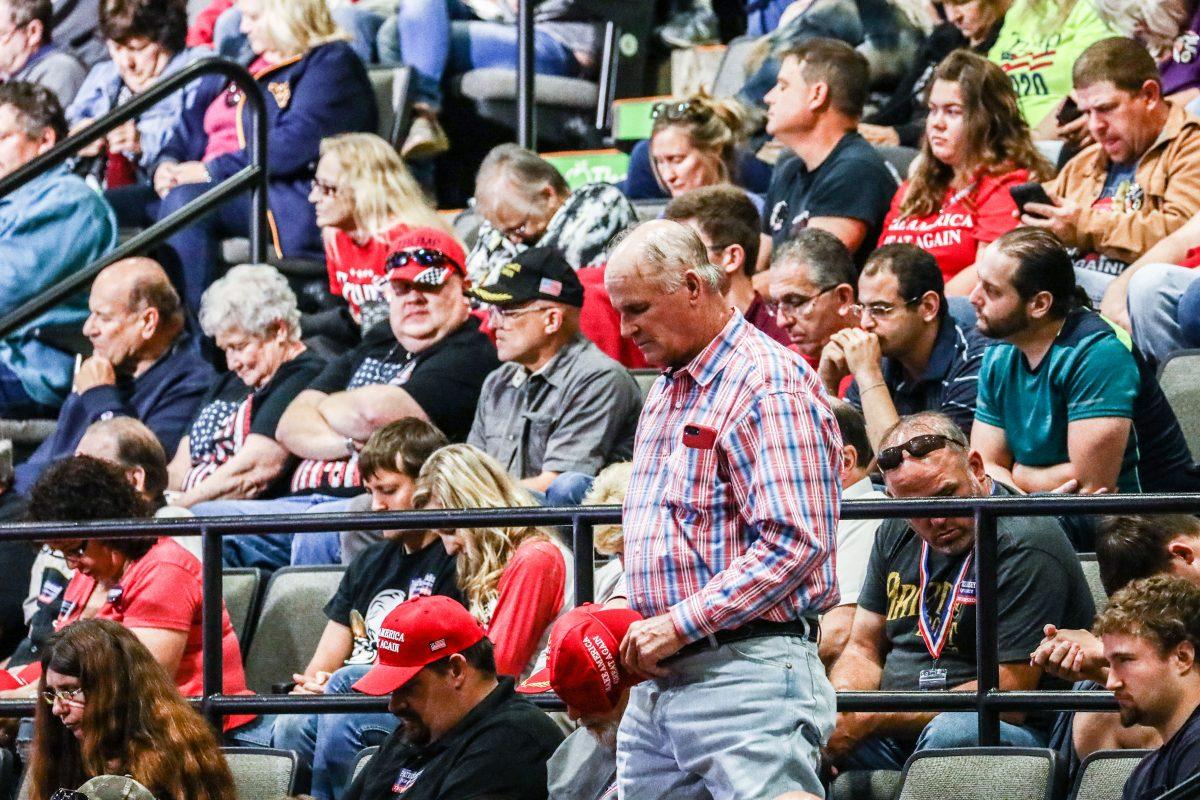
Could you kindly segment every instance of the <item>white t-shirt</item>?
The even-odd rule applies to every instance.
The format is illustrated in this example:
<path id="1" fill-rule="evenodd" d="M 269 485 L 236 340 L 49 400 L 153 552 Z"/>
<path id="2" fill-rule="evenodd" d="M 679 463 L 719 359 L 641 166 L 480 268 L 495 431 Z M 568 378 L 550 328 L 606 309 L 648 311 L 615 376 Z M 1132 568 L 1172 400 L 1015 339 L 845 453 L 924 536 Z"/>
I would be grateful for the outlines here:
<path id="1" fill-rule="evenodd" d="M 837 530 L 837 553 L 836 574 L 840 589 L 840 605 L 856 604 L 863 585 L 877 530 L 882 523 L 882 519 L 864 520 L 840 520 Z M 853 485 L 843 488 L 842 500 L 887 499 L 885 494 L 875 489 L 868 478 L 864 477 Z"/>

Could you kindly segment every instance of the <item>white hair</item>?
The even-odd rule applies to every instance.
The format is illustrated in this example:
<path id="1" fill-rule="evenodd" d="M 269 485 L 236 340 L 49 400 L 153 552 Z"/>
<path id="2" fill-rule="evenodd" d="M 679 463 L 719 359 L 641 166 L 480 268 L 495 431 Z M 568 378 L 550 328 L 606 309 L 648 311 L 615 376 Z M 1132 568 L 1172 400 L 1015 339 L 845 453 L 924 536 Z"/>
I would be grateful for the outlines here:
<path id="1" fill-rule="evenodd" d="M 724 271 L 710 261 L 706 247 L 698 235 L 691 227 L 676 221 L 653 220 L 631 229 L 630 234 L 648 225 L 642 236 L 633 244 L 637 247 L 636 260 L 643 276 L 657 284 L 664 293 L 672 293 L 680 288 L 688 271 L 693 271 L 713 290 L 719 292 L 726 278 Z M 632 237 L 622 236 L 620 242 Z"/>
<path id="2" fill-rule="evenodd" d="M 1159 61 L 1170 55 L 1175 41 L 1189 18 L 1189 4 L 1181 0 L 1095 0 L 1095 9 L 1105 22 L 1126 36 L 1140 40 Z"/>
<path id="3" fill-rule="evenodd" d="M 300 339 L 300 316 L 295 295 L 286 279 L 276 268 L 265 264 L 242 264 L 232 268 L 221 278 L 212 283 L 202 295 L 199 322 L 204 333 L 211 337 L 233 329 L 239 329 L 252 337 L 265 337 L 271 334 L 273 326 L 283 323 L 287 327 L 289 340 Z"/>

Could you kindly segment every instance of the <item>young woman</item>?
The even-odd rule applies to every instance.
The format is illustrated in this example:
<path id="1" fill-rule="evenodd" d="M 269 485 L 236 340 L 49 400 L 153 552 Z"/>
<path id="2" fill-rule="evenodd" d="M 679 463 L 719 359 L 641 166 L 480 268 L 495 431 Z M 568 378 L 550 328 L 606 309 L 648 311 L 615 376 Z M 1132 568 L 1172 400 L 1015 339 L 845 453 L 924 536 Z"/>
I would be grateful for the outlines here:
<path id="1" fill-rule="evenodd" d="M 170 677 L 133 632 L 114 620 L 90 619 L 76 622 L 52 635 L 43 652 L 38 694 L 44 701 L 36 710 L 30 765 L 29 800 L 47 800 L 60 788 L 75 788 L 94 777 L 106 774 L 129 775 L 162 800 L 222 800 L 236 796 L 232 777 L 210 726 L 181 696 Z"/>
<path id="2" fill-rule="evenodd" d="M 693 189 L 716 184 L 737 182 L 739 155 L 755 121 L 748 106 L 728 98 L 715 100 L 702 91 L 683 100 L 657 103 L 652 110 L 653 126 L 649 145 L 651 166 L 660 187 L 673 198 Z M 761 208 L 761 197 L 756 203 Z"/>
<path id="3" fill-rule="evenodd" d="M 1021 117 L 1013 88 L 1000 67 L 969 51 L 956 51 L 946 58 L 934 72 L 929 93 L 926 132 L 912 176 L 899 187 L 885 221 L 879 244 L 913 243 L 935 256 L 946 280 L 946 294 L 967 295 L 976 283 L 974 265 L 978 250 L 1018 224 L 1009 188 L 1027 181 L 1049 179 L 1053 169 L 1032 143 L 1028 126 Z"/>

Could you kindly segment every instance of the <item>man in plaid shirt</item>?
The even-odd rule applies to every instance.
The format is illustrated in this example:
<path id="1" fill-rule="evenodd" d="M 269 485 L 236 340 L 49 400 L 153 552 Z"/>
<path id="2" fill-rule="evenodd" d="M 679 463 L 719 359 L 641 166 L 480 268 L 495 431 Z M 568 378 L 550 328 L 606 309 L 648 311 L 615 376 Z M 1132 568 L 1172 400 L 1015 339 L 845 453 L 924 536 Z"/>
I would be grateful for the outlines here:
<path id="1" fill-rule="evenodd" d="M 695 232 L 675 222 L 653 221 L 638 227 L 612 252 L 605 280 L 625 336 L 631 337 L 651 362 L 669 369 L 653 386 L 640 419 L 634 451 L 634 469 L 624 507 L 625 567 L 630 602 L 646 619 L 631 626 L 621 645 L 621 658 L 630 669 L 654 678 L 633 689 L 618 741 L 618 774 L 622 798 L 768 798 L 795 789 L 824 794 L 818 777 L 819 749 L 833 728 L 835 697 L 817 655 L 817 616 L 838 603 L 833 554 L 840 499 L 841 435 L 815 373 L 797 356 L 751 326 L 721 298 L 721 276 Z"/>

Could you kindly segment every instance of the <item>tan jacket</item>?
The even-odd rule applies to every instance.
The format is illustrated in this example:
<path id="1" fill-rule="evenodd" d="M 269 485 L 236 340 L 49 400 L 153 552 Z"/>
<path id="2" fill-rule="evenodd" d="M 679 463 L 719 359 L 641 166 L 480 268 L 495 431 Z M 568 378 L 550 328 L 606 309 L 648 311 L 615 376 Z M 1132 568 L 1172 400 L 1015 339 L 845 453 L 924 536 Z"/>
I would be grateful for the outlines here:
<path id="1" fill-rule="evenodd" d="M 1140 159 L 1135 174 L 1134 189 L 1122 198 L 1114 198 L 1112 208 L 1092 209 L 1103 189 L 1109 163 L 1108 157 L 1099 144 L 1089 146 L 1069 161 L 1055 179 L 1046 184 L 1047 192 L 1056 199 L 1073 201 L 1081 208 L 1076 241 L 1064 243 L 1084 253 L 1097 252 L 1105 256 L 1127 262 L 1134 262 L 1148 249 L 1200 211 L 1200 118 L 1189 114 L 1176 104 L 1168 103 L 1170 109 L 1167 121 L 1158 138 Z"/>

